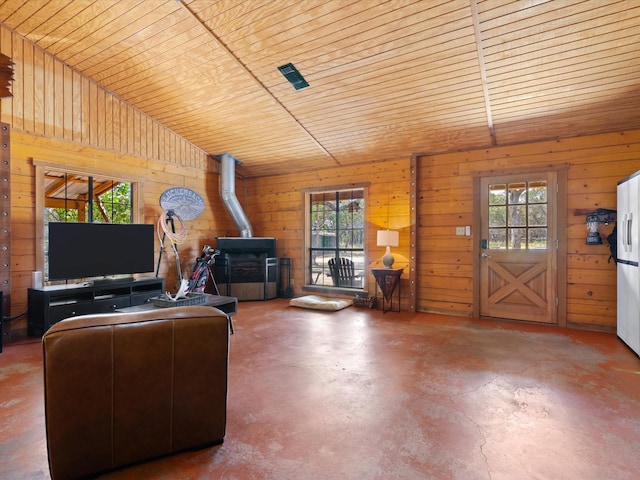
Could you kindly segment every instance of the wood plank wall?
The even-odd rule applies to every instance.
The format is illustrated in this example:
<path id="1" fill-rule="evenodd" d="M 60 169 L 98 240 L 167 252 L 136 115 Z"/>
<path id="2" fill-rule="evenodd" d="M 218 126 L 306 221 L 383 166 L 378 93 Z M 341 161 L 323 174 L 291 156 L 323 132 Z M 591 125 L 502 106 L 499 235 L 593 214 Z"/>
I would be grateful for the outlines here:
<path id="1" fill-rule="evenodd" d="M 106 176 L 129 179 L 140 182 L 142 190 L 143 216 L 137 222 L 154 224 L 163 216 L 159 201 L 160 196 L 168 187 L 179 186 L 190 188 L 202 196 L 206 206 L 204 212 L 198 218 L 184 222 L 187 233 L 187 242 L 178 246 L 182 271 L 188 275 L 204 244 L 214 245 L 216 236 L 228 234 L 231 222 L 222 204 L 218 190 L 217 162 L 210 160 L 207 169 L 174 166 L 163 162 L 118 154 L 108 151 L 33 135 L 25 132 L 11 131 L 11 184 L 12 188 L 11 209 L 11 239 L 12 243 L 11 260 L 11 316 L 27 310 L 27 288 L 31 286 L 31 272 L 35 270 L 36 249 L 43 247 L 36 244 L 35 197 L 35 177 L 33 159 L 76 171 L 100 171 Z M 171 245 L 167 240 L 159 275 L 166 278 L 168 290 L 175 291 L 177 286 L 177 267 Z M 20 337 L 26 329 L 26 317 L 11 323 L 11 331 Z M 159 255 L 160 241 L 156 239 L 156 263 Z"/>
<path id="2" fill-rule="evenodd" d="M 11 89 L 13 97 L 0 100 L 0 117 L 2 121 L 10 124 L 13 130 L 18 130 L 107 150 L 134 157 L 151 159 L 179 166 L 206 170 L 208 161 L 206 153 L 158 122 L 139 111 L 113 94 L 101 88 L 95 83 L 0 24 L 0 52 L 10 57 L 14 63 L 14 79 Z"/>
<path id="3" fill-rule="evenodd" d="M 473 242 L 479 241 L 478 236 L 462 237 L 455 235 L 455 227 L 474 224 L 474 204 L 473 191 L 474 179 L 483 175 L 514 173 L 528 169 L 567 168 L 567 207 L 566 216 L 567 260 L 567 275 L 566 324 L 593 328 L 614 329 L 616 324 L 616 266 L 607 262 L 610 253 L 607 244 L 591 246 L 585 244 L 586 230 L 584 210 L 603 208 L 616 209 L 616 189 L 617 181 L 640 169 L 640 131 L 623 132 L 571 138 L 552 141 L 417 157 L 418 261 L 416 268 L 418 277 L 417 310 L 448 313 L 459 315 L 471 315 L 473 311 Z M 611 232 L 613 224 L 599 228 L 603 238 Z"/>
<path id="4" fill-rule="evenodd" d="M 404 267 L 402 308 L 409 304 L 408 272 L 411 212 L 410 183 L 418 182 L 416 201 L 417 214 L 416 310 L 469 316 L 473 310 L 473 270 L 472 243 L 476 237 L 456 237 L 455 227 L 473 224 L 473 180 L 483 172 L 500 173 L 536 166 L 564 167 L 568 168 L 567 247 L 567 324 L 604 328 L 615 327 L 615 267 L 607 262 L 607 246 L 586 246 L 584 216 L 573 214 L 581 209 L 616 208 L 616 181 L 640 169 L 640 130 L 454 153 L 418 156 L 417 178 L 412 178 L 409 158 L 295 175 L 255 178 L 239 183 L 237 190 L 257 236 L 272 236 L 278 239 L 278 256 L 291 258 L 294 294 L 303 294 L 304 272 L 303 232 L 304 206 L 302 189 L 324 186 L 328 188 L 368 182 L 367 264 L 371 267 L 380 266 L 381 249 L 375 245 L 375 230 L 382 228 L 400 229 L 400 246 L 394 249 L 397 265 Z M 155 222 L 160 214 L 159 195 L 170 186 L 185 186 L 199 192 L 208 204 L 203 215 L 188 225 L 189 240 L 180 250 L 184 269 L 204 245 L 218 236 L 238 234 L 219 200 L 217 166 L 207 155 L 171 131 L 0 26 L 0 51 L 14 59 L 16 72 L 12 88 L 15 97 L 0 100 L 0 118 L 11 125 L 11 246 L 11 316 L 26 311 L 26 295 L 36 261 L 33 157 L 58 164 L 62 167 L 99 169 L 106 175 L 143 179 L 144 222 Z M 170 276 L 175 266 L 166 260 L 160 272 Z M 13 324 L 12 328 L 27 329 L 24 317 Z M 373 277 L 367 276 L 368 289 L 373 292 Z M 611 227 L 600 231 L 606 235 Z"/>
<path id="5" fill-rule="evenodd" d="M 185 222 L 188 234 L 186 243 L 178 247 L 183 272 L 190 273 L 194 261 L 204 244 L 213 244 L 215 237 L 233 233 L 233 223 L 223 207 L 218 190 L 218 164 L 204 152 L 159 123 L 48 55 L 0 25 L 0 51 L 11 57 L 15 64 L 15 79 L 12 86 L 13 97 L 0 100 L 0 117 L 11 126 L 11 258 L 10 311 L 5 315 L 16 316 L 27 310 L 27 288 L 31 286 L 31 272 L 36 269 L 36 246 L 35 203 L 35 169 L 33 159 L 65 170 L 99 172 L 106 176 L 140 182 L 142 187 L 143 215 L 139 222 L 156 223 L 162 212 L 158 201 L 162 192 L 175 185 L 190 188 L 202 196 L 206 205 L 204 213 L 195 220 Z M 167 288 L 173 291 L 177 281 L 177 269 L 173 252 L 168 248 L 160 269 L 160 276 L 167 277 Z M 11 333 L 19 336 L 26 334 L 26 316 L 11 322 Z M 160 249 L 156 240 L 156 253 Z"/>
<path id="6" fill-rule="evenodd" d="M 290 175 L 253 178 L 246 181 L 246 203 L 255 236 L 271 236 L 277 238 L 277 256 L 291 258 L 293 290 L 296 296 L 310 293 L 303 290 L 305 262 L 304 241 L 304 189 L 326 187 L 328 191 L 334 188 L 365 183 L 371 184 L 366 189 L 366 212 L 367 224 L 365 233 L 366 251 L 366 267 L 371 268 L 382 267 L 381 259 L 385 249 L 376 246 L 376 233 L 378 229 L 394 229 L 400 232 L 399 246 L 392 249 L 395 259 L 394 267 L 405 268 L 401 281 L 402 305 L 405 310 L 409 301 L 409 229 L 410 225 L 409 198 L 410 159 L 393 160 L 337 169 L 330 169 Z M 373 295 L 375 282 L 372 275 L 365 276 L 365 288 Z"/>

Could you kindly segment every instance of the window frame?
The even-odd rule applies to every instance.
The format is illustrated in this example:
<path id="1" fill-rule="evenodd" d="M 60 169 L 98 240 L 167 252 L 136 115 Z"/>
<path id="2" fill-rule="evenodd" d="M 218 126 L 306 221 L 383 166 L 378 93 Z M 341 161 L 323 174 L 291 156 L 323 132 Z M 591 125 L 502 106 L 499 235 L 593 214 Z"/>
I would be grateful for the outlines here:
<path id="1" fill-rule="evenodd" d="M 53 183 L 53 196 L 48 194 L 45 200 L 45 225 L 49 222 L 110 223 L 133 223 L 133 194 L 134 182 L 116 180 L 106 176 L 77 175 L 55 170 L 47 170 L 45 174 Z M 127 186 L 128 190 L 127 196 L 122 198 L 124 202 L 114 201 L 113 192 L 122 186 Z M 111 201 L 104 202 L 100 199 L 111 192 Z M 62 216 L 55 215 L 59 212 L 64 212 Z M 51 203 L 58 204 L 51 207 Z"/>
<path id="2" fill-rule="evenodd" d="M 336 293 L 352 295 L 366 292 L 368 277 L 366 273 L 368 262 L 367 248 L 368 202 L 368 191 L 369 183 L 332 186 L 303 189 L 304 199 L 304 244 L 302 261 L 304 274 L 304 283 L 302 290 L 312 291 L 322 293 Z M 342 250 L 349 252 L 362 252 L 363 262 L 361 269 L 356 270 L 362 284 L 352 287 L 338 287 L 327 284 L 316 284 L 314 277 L 318 272 L 313 271 L 311 259 L 312 251 L 314 249 L 312 233 L 313 227 L 311 221 L 311 202 L 313 194 L 326 193 L 337 194 L 341 192 L 361 190 L 364 207 L 362 234 L 362 249 L 347 248 Z M 330 250 L 341 251 L 337 241 L 336 246 L 328 249 Z"/>
<path id="3" fill-rule="evenodd" d="M 81 176 L 108 178 L 118 182 L 125 182 L 131 184 L 131 223 L 142 223 L 144 219 L 143 201 L 143 184 L 142 179 L 131 175 L 124 175 L 120 173 L 88 168 L 79 168 L 69 167 L 53 162 L 33 158 L 33 164 L 35 171 L 35 213 L 34 217 L 35 229 L 35 270 L 43 272 L 45 277 L 45 220 L 44 216 L 45 210 L 45 175 L 47 171 L 53 171 Z"/>
<path id="4" fill-rule="evenodd" d="M 521 251 L 526 250 L 537 251 L 549 249 L 548 228 L 549 188 L 548 179 L 531 179 L 493 183 L 488 185 L 488 192 L 487 217 L 489 222 L 488 229 L 488 250 L 507 250 Z M 535 246 L 536 242 L 531 233 L 537 230 L 544 230 L 544 246 Z M 496 211 L 504 210 L 499 224 L 492 225 L 492 209 Z M 503 201 L 491 203 L 492 191 L 503 191 Z M 544 223 L 537 223 L 533 217 L 536 209 L 544 211 Z M 535 195 L 532 200 L 532 192 L 536 189 L 545 191 L 543 200 L 535 201 Z M 503 239 L 504 246 L 496 245 L 492 240 L 494 232 L 504 233 L 498 237 Z M 513 246 L 514 231 L 521 231 L 520 235 L 519 248 Z M 516 216 L 510 213 L 515 207 L 522 213 Z M 518 197 L 512 198 L 511 191 L 521 191 Z M 522 189 L 514 188 L 519 184 L 524 184 Z M 520 223 L 511 223 L 515 217 Z M 537 183 L 544 184 L 541 188 Z M 503 187 L 501 190 L 494 187 Z"/>

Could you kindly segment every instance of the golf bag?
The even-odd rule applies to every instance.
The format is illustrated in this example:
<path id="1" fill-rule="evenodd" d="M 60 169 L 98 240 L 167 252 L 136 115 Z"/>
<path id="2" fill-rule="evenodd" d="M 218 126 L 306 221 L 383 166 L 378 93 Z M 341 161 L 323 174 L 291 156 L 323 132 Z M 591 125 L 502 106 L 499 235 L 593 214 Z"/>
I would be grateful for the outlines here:
<path id="1" fill-rule="evenodd" d="M 221 253 L 220 251 L 205 244 L 200 256 L 196 260 L 194 265 L 192 274 L 189 280 L 188 292 L 195 293 L 204 293 L 210 276 L 211 278 L 215 289 L 215 293 L 219 296 L 219 292 L 211 271 L 211 267 L 215 264 L 215 257 Z"/>

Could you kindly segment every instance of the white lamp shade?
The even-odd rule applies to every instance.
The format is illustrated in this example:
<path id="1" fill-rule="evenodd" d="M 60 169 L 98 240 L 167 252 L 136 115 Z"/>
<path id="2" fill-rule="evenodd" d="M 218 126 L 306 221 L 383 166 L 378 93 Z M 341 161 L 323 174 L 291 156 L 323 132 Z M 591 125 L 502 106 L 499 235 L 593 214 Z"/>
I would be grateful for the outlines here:
<path id="1" fill-rule="evenodd" d="M 378 230 L 377 233 L 377 246 L 388 246 L 397 247 L 399 244 L 399 232 L 390 230 Z"/>

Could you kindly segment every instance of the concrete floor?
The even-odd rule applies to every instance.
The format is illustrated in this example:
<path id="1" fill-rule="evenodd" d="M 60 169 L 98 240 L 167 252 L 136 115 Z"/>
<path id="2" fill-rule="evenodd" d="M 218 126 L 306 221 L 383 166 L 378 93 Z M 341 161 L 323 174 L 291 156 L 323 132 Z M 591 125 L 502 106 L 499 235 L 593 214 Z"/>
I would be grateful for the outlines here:
<path id="1" fill-rule="evenodd" d="M 180 454 L 102 475 L 103 479 L 398 479 L 485 479 L 498 480 L 543 479 L 616 480 L 640 478 L 640 359 L 612 334 L 559 329 L 551 327 L 424 314 L 398 313 L 351 308 L 331 314 L 288 307 L 286 299 L 263 302 L 241 302 L 231 342 L 227 434 L 224 445 Z M 0 479 L 49 479 L 44 428 L 42 386 L 42 359 L 39 341 L 8 344 L 0 355 Z"/>

